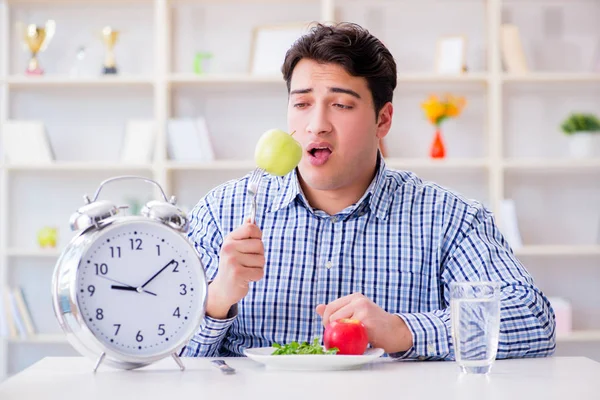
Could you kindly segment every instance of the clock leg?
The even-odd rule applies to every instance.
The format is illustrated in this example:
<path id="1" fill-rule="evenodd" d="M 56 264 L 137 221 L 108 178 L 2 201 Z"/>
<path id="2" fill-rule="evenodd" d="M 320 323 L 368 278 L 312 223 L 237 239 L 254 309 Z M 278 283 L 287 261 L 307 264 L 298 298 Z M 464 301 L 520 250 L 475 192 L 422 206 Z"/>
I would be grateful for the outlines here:
<path id="1" fill-rule="evenodd" d="M 178 355 L 176 353 L 172 353 L 172 356 L 175 361 L 178 365 L 181 371 L 184 371 L 185 369 L 185 367 Z"/>
<path id="2" fill-rule="evenodd" d="M 105 352 L 102 352 L 96 363 L 94 368 L 93 371 L 95 373 L 102 362 L 106 354 Z"/>

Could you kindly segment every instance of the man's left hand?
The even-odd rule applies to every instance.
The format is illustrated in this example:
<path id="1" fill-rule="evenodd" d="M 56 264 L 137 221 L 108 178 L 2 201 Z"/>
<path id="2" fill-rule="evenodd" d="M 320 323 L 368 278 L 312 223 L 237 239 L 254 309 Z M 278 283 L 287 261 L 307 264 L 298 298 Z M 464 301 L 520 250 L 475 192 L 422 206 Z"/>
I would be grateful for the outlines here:
<path id="1" fill-rule="evenodd" d="M 316 311 L 323 319 L 323 325 L 326 326 L 332 321 L 343 318 L 347 318 L 360 320 L 366 328 L 370 344 L 376 348 L 382 348 L 388 353 L 394 353 L 408 350 L 412 347 L 413 343 L 412 335 L 405 322 L 401 317 L 387 312 L 378 306 L 367 297 L 359 293 L 355 293 L 350 295 L 342 297 L 326 305 L 322 304 L 317 306 Z"/>

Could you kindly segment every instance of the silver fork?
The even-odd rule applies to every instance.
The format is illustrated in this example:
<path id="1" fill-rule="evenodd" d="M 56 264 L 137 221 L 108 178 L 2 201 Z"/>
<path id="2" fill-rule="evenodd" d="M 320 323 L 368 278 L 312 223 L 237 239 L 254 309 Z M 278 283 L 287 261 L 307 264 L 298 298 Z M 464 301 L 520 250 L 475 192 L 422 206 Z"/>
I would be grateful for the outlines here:
<path id="1" fill-rule="evenodd" d="M 217 359 L 219 360 L 212 360 L 211 363 L 219 369 L 222 373 L 227 374 L 233 374 L 235 373 L 235 369 L 231 367 L 223 360 Z"/>
<path id="2" fill-rule="evenodd" d="M 247 187 L 247 191 L 251 198 L 251 223 L 256 223 L 256 210 L 257 209 L 256 198 L 260 182 L 264 172 L 264 170 L 260 168 L 256 168 L 253 172 L 249 179 L 248 185 Z"/>

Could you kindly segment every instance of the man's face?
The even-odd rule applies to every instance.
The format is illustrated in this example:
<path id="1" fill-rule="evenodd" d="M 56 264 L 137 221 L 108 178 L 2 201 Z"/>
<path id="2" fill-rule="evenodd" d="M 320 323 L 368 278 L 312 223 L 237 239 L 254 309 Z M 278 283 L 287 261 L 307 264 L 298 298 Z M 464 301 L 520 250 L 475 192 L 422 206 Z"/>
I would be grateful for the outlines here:
<path id="1" fill-rule="evenodd" d="M 387 134 L 391 120 L 391 106 L 389 102 L 380 113 L 380 118 L 376 122 L 373 100 L 365 78 L 351 76 L 338 64 L 321 64 L 309 59 L 302 59 L 296 66 L 292 74 L 288 110 L 288 128 L 291 132 L 295 131 L 294 138 L 302 145 L 304 152 L 298 168 L 302 180 L 312 189 L 330 191 L 363 186 L 366 179 L 371 179 L 376 160 L 379 139 Z"/>

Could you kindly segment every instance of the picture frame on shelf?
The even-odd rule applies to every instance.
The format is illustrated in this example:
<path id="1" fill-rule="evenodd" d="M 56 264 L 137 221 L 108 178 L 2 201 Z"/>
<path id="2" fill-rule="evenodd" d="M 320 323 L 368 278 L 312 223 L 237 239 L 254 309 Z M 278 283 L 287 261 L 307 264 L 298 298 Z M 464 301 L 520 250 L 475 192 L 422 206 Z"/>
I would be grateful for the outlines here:
<path id="1" fill-rule="evenodd" d="M 466 55 L 467 37 L 464 35 L 450 35 L 440 37 L 437 42 L 436 48 L 435 69 L 436 73 L 443 74 L 458 74 L 466 72 L 467 68 L 466 63 Z"/>
<path id="2" fill-rule="evenodd" d="M 3 145 L 6 159 L 11 164 L 32 164 L 36 165 L 43 164 L 49 164 L 53 162 L 55 158 L 51 146 L 44 124 L 40 121 L 9 120 L 3 123 Z"/>
<path id="3" fill-rule="evenodd" d="M 281 73 L 281 68 L 287 51 L 292 45 L 297 40 L 310 29 L 310 24 L 306 23 L 289 23 L 291 24 L 273 25 L 264 25 L 258 26 L 253 29 L 251 43 L 249 65 L 249 73 L 252 75 L 276 75 Z"/>
<path id="4" fill-rule="evenodd" d="M 130 120 L 126 122 L 125 134 L 121 151 L 120 160 L 122 163 L 133 164 L 143 164 L 152 162 L 156 131 L 155 121 L 151 120 Z"/>

